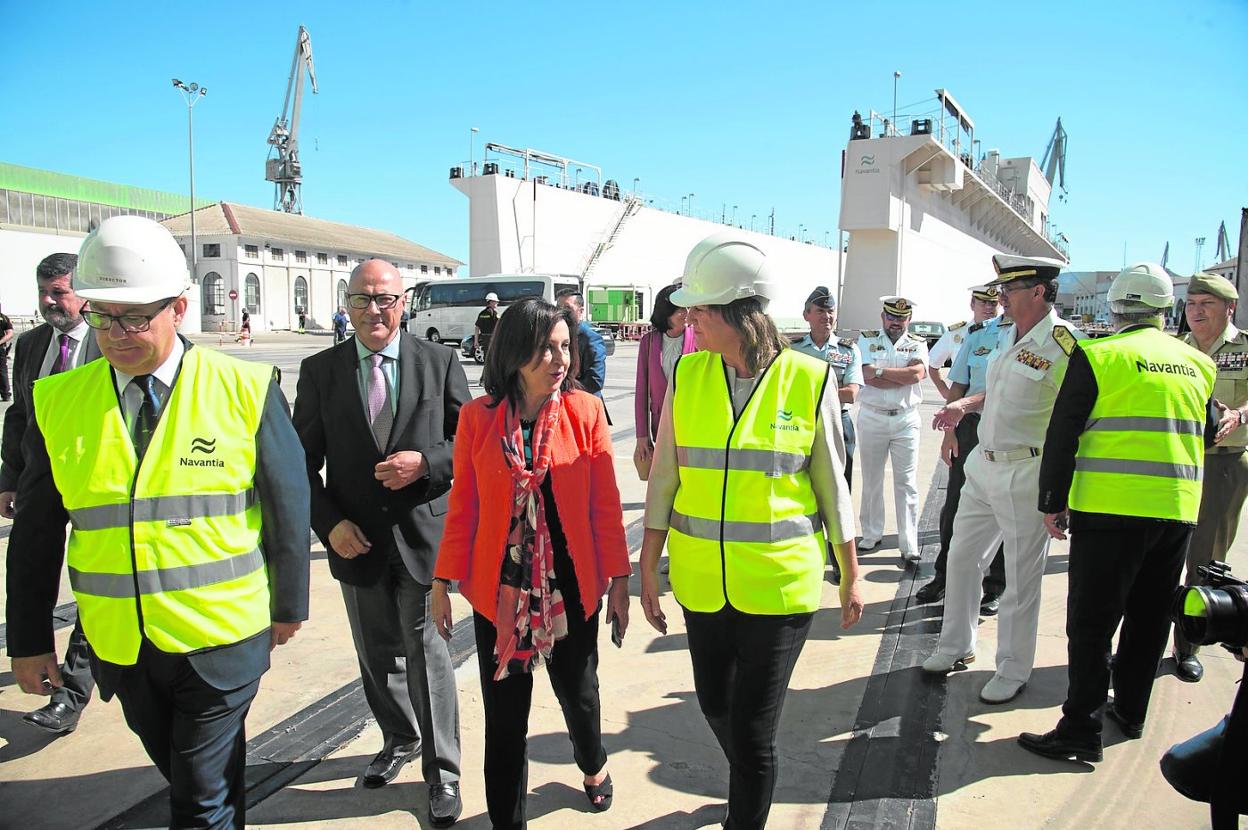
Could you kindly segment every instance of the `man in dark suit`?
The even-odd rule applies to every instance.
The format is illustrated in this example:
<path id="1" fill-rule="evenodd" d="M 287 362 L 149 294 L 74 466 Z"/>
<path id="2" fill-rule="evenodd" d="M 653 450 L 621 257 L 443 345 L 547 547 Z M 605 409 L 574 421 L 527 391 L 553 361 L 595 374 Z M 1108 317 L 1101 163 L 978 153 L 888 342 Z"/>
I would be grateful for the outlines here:
<path id="1" fill-rule="evenodd" d="M 84 241 L 72 283 L 105 359 L 37 382 L 22 449 L 26 462 L 17 491 L 18 510 L 9 542 L 7 580 L 8 645 L 15 681 L 26 693 L 48 695 L 62 683 L 51 621 L 64 558 L 93 655 L 92 669 L 104 700 L 117 696 L 128 724 L 170 785 L 170 827 L 243 828 L 245 819 L 245 718 L 274 648 L 293 637 L 308 613 L 309 491 L 299 458 L 300 445 L 272 367 L 240 361 L 182 339 L 176 331 L 187 310 L 188 275 L 185 255 L 166 228 L 144 217 L 119 216 L 106 219 Z M 74 518 L 66 549 L 66 529 L 71 513 Z"/>
<path id="2" fill-rule="evenodd" d="M 363 785 L 377 788 L 393 780 L 403 765 L 420 751 L 425 782 L 429 785 L 431 823 L 439 828 L 454 824 L 462 808 L 459 795 L 460 759 L 457 695 L 449 649 L 430 623 L 429 591 L 451 483 L 453 442 L 460 407 L 470 400 L 465 373 L 452 349 L 417 340 L 401 330 L 403 286 L 398 270 L 384 260 L 368 260 L 353 270 L 347 296 L 355 337 L 302 361 L 293 420 L 305 449 L 312 500 L 313 528 L 328 550 L 331 573 L 340 581 L 369 705 L 384 736 L 384 746 L 365 771 Z"/>
<path id="3" fill-rule="evenodd" d="M 97 343 L 80 314 L 84 303 L 74 292 L 70 279 L 78 260 L 75 254 L 57 253 L 47 257 L 37 266 L 36 277 L 40 313 L 46 322 L 18 337 L 14 353 L 13 370 L 14 401 L 4 415 L 3 440 L 0 447 L 0 514 L 11 520 L 14 516 L 13 502 L 18 479 L 25 466 L 21 446 L 31 412 L 31 392 L 36 379 L 80 366 L 101 356 Z M 63 685 L 54 691 L 48 704 L 23 716 L 26 722 L 57 734 L 65 734 L 74 730 L 95 686 L 90 669 L 90 650 L 80 623 L 76 621 L 70 637 L 61 671 Z"/>

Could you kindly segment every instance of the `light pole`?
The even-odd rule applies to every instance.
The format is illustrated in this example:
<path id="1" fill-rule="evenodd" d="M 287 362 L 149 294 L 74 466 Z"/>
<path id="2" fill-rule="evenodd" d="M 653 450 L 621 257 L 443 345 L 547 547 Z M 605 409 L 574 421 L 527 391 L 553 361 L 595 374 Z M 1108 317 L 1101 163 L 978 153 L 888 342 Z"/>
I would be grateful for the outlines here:
<path id="1" fill-rule="evenodd" d="M 198 285 L 197 262 L 198 251 L 195 224 L 195 200 L 192 109 L 195 104 L 199 99 L 206 95 L 206 87 L 201 87 L 196 83 L 185 84 L 175 77 L 172 81 L 173 86 L 181 91 L 187 104 L 188 112 L 188 147 L 190 190 L 191 267 L 192 282 Z"/>
<path id="2" fill-rule="evenodd" d="M 635 177 L 633 181 L 633 192 L 635 196 L 639 193 L 639 177 Z"/>
<path id="3" fill-rule="evenodd" d="M 752 214 L 750 222 L 750 230 L 753 232 L 755 229 L 755 222 L 757 214 Z"/>
<path id="4" fill-rule="evenodd" d="M 736 226 L 736 214 L 738 207 L 737 205 L 733 205 L 732 224 L 734 226 Z"/>
<path id="5" fill-rule="evenodd" d="M 902 74 L 900 71 L 894 71 L 894 78 L 893 103 L 892 118 L 893 130 L 896 132 L 897 104 L 897 88 L 898 82 Z"/>
<path id="6" fill-rule="evenodd" d="M 681 212 L 683 215 L 686 211 L 686 202 L 689 196 L 685 195 L 682 195 L 681 200 Z"/>
<path id="7" fill-rule="evenodd" d="M 798 238 L 798 242 L 804 242 L 804 234 L 805 228 L 804 224 L 799 223 L 798 231 L 799 229 Z"/>
<path id="8" fill-rule="evenodd" d="M 475 127 L 470 127 L 470 141 L 469 164 L 469 175 L 475 175 L 476 171 L 476 167 L 474 158 L 475 142 L 475 135 L 479 132 L 479 128 Z"/>
<path id="9" fill-rule="evenodd" d="M 825 248 L 829 246 L 829 239 L 830 231 L 825 230 L 824 241 L 824 246 Z"/>
<path id="10" fill-rule="evenodd" d="M 693 212 L 692 207 L 692 201 L 695 195 L 693 192 L 688 195 L 688 207 L 689 213 L 692 217 Z"/>

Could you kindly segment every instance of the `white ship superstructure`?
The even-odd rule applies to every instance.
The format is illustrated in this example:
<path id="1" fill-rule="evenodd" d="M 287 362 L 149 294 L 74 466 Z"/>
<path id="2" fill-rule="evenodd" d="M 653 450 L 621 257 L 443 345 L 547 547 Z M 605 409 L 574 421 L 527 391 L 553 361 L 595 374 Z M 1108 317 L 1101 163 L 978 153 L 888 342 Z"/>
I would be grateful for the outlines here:
<path id="1" fill-rule="evenodd" d="M 1054 231 L 1048 217 L 1051 184 L 1032 157 L 1004 158 L 994 149 L 980 155 L 973 122 L 946 90 L 936 90 L 937 113 L 911 120 L 909 134 L 900 134 L 895 123 L 873 111 L 865 121 L 857 115 L 843 160 L 840 227 L 849 237 L 842 282 L 840 328 L 878 328 L 881 295 L 898 294 L 915 302 L 915 320 L 951 321 L 965 319 L 968 299 L 965 289 L 992 279 L 991 255 L 1005 253 L 1068 260 L 1064 236 Z"/>
<path id="2" fill-rule="evenodd" d="M 574 275 L 582 279 L 587 289 L 634 287 L 643 297 L 639 316 L 643 321 L 650 315 L 653 294 L 680 277 L 687 254 L 702 238 L 731 227 L 734 233 L 760 247 L 774 261 L 784 281 L 782 296 L 772 304 L 771 313 L 783 327 L 802 328 L 802 303 L 817 284 L 836 288 L 836 251 L 824 245 L 750 229 L 745 221 L 723 223 L 689 213 L 688 203 L 677 210 L 667 210 L 637 190 L 622 190 L 593 165 L 530 149 L 516 149 L 493 143 L 486 145 L 486 161 L 480 171 L 458 167 L 451 170 L 451 184 L 469 197 L 470 231 L 469 275 L 542 273 L 556 275 Z M 755 216 L 756 227 L 765 225 Z"/>

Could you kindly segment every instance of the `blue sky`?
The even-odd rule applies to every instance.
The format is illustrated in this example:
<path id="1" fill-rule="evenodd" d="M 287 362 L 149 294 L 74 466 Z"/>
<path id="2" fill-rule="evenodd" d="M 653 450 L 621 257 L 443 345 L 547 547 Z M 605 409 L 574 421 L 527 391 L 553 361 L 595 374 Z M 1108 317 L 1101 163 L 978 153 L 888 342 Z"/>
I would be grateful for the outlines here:
<path id="1" fill-rule="evenodd" d="M 1158 259 L 1168 239 L 1172 268 L 1186 274 L 1194 265 L 1194 237 L 1208 237 L 1203 262 L 1210 265 L 1218 222 L 1225 221 L 1237 241 L 1240 208 L 1248 205 L 1244 113 L 1248 111 L 1248 4 L 1240 0 L 1194 0 L 1190 2 L 977 4 L 915 3 L 584 3 L 175 3 L 35 3 L 0 0 L 0 160 L 156 189 L 187 192 L 185 105 L 169 82 L 175 76 L 210 89 L 195 109 L 197 193 L 209 197 L 271 207 L 273 187 L 263 179 L 266 139 L 281 105 L 298 25 L 311 31 L 320 95 L 306 95 L 301 135 L 305 213 L 393 231 L 466 261 L 467 201 L 447 184 L 447 169 L 468 157 L 469 127 L 478 126 L 477 155 L 484 140 L 540 149 L 601 165 L 607 176 L 675 205 L 690 192 L 699 211 L 738 204 L 738 218 L 777 212 L 777 226 L 835 238 L 839 203 L 839 160 L 854 109 L 890 110 L 894 69 L 900 71 L 899 104 L 931 98 L 936 87 L 950 89 L 975 121 L 984 146 L 1008 155 L 1042 155 L 1058 115 L 1069 133 L 1068 202 L 1051 206 L 1051 215 L 1071 240 L 1072 269 L 1116 269 L 1129 259 Z"/>

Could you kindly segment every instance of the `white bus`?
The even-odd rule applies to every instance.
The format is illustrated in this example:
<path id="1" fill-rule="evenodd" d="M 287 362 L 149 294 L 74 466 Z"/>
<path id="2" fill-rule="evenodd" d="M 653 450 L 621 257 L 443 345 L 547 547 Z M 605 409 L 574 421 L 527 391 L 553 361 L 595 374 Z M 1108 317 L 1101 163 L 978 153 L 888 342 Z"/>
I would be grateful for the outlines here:
<path id="1" fill-rule="evenodd" d="M 459 342 L 473 336 L 476 318 L 485 305 L 485 296 L 492 292 L 499 296 L 500 309 L 523 298 L 539 297 L 553 303 L 556 294 L 567 287 L 581 291 L 581 280 L 576 276 L 528 274 L 524 275 L 497 275 L 482 277 L 458 278 L 420 283 L 412 290 L 409 311 L 408 332 L 435 342 Z"/>

